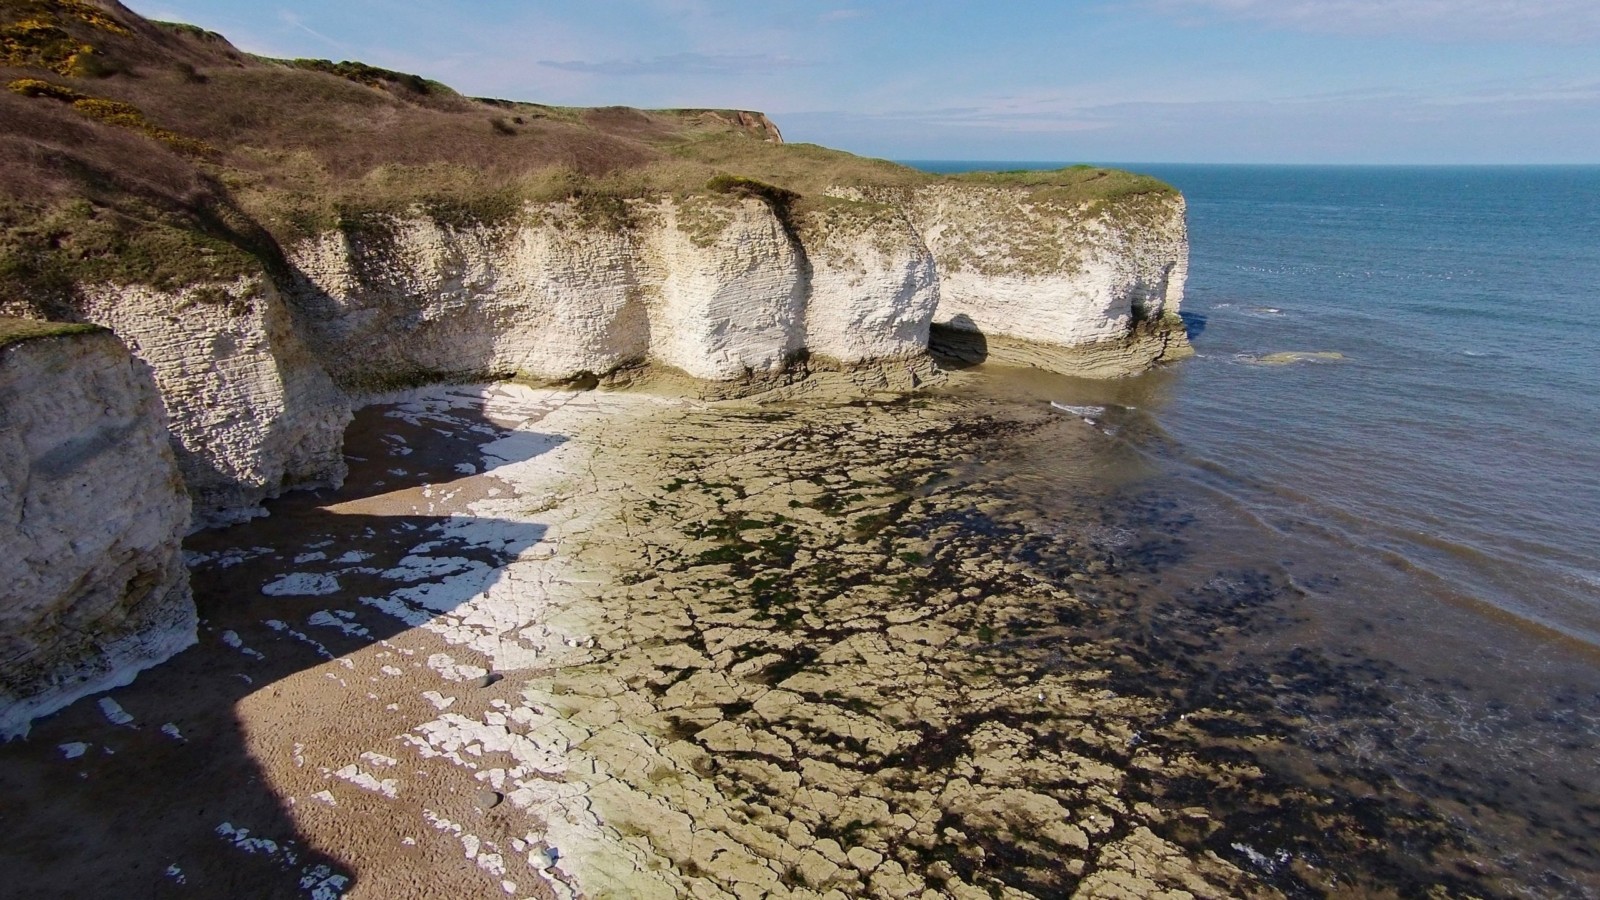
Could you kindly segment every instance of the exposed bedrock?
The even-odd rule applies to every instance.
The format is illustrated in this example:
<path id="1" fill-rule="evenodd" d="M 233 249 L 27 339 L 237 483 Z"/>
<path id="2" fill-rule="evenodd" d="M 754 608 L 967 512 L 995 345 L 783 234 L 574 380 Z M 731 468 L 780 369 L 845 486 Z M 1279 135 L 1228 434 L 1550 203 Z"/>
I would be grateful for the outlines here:
<path id="1" fill-rule="evenodd" d="M 294 249 L 292 260 L 298 281 L 293 290 L 306 334 L 336 381 L 352 390 L 371 390 L 429 380 L 487 374 L 559 379 L 583 372 L 604 373 L 645 355 L 650 326 L 636 288 L 634 239 L 622 229 L 589 225 L 570 207 L 553 207 L 519 225 L 453 228 L 422 216 L 386 219 L 362 228 L 329 232 Z"/>
<path id="2" fill-rule="evenodd" d="M 173 443 L 194 507 L 196 527 L 230 524 L 258 514 L 260 501 L 277 496 L 283 489 L 341 483 L 346 471 L 341 449 L 343 432 L 351 417 L 350 403 L 300 338 L 276 287 L 264 276 L 167 292 L 143 287 L 90 286 L 83 289 L 85 318 L 114 330 L 138 358 L 150 366 L 168 412 Z"/>
<path id="3" fill-rule="evenodd" d="M 584 382 L 641 364 L 671 369 L 736 392 L 787 376 L 797 362 L 906 373 L 885 363 L 925 356 L 929 348 L 974 362 L 992 359 L 1096 376 L 1124 375 L 1188 351 L 1176 313 L 1188 264 L 1183 201 L 1175 195 L 1057 204 L 1025 191 L 960 184 L 874 193 L 842 188 L 799 205 L 735 193 L 647 200 L 532 204 L 504 223 L 447 223 L 421 212 L 368 216 L 289 248 L 277 273 L 165 291 L 139 286 L 80 285 L 80 316 L 113 329 L 154 372 L 170 417 L 175 446 L 199 526 L 240 522 L 286 488 L 340 483 L 345 473 L 340 441 L 354 401 L 381 390 L 438 381 L 504 378 Z"/>
<path id="4" fill-rule="evenodd" d="M 355 391 L 446 377 L 516 376 L 561 381 L 649 361 L 704 380 L 727 381 L 780 373 L 804 350 L 843 364 L 856 364 L 924 352 L 937 289 L 932 257 L 901 215 L 809 215 L 799 230 L 761 200 L 711 197 L 635 204 L 608 220 L 571 203 L 531 208 L 520 223 L 455 229 L 424 217 L 395 217 L 360 230 L 330 232 L 293 250 L 292 259 L 300 281 L 295 291 L 307 334 L 339 383 Z"/>
<path id="5" fill-rule="evenodd" d="M 846 364 L 906 357 L 927 352 L 929 329 L 941 288 L 934 258 L 903 212 L 894 206 L 835 204 L 804 212 L 795 221 L 810 263 L 810 297 L 807 307 L 805 343 L 811 354 Z"/>
<path id="6" fill-rule="evenodd" d="M 935 259 L 939 274 L 939 300 L 934 319 L 955 354 L 1023 364 L 1074 374 L 1111 377 L 1138 372 L 1157 361 L 1190 354 L 1178 312 L 1188 271 L 1188 246 L 1184 199 L 1179 195 L 1148 195 L 1116 202 L 1052 203 L 1047 197 L 1001 188 L 939 186 L 920 189 L 911 198 L 907 209 Z"/>
<path id="7" fill-rule="evenodd" d="M 146 365 L 135 361 L 111 333 L 99 330 L 15 338 L 15 320 L 0 319 L 0 548 L 0 739 L 27 733 L 29 722 L 86 695 L 126 683 L 139 671 L 166 660 L 195 641 L 198 621 L 179 544 L 189 525 L 190 505 L 169 440 L 161 400 Z"/>

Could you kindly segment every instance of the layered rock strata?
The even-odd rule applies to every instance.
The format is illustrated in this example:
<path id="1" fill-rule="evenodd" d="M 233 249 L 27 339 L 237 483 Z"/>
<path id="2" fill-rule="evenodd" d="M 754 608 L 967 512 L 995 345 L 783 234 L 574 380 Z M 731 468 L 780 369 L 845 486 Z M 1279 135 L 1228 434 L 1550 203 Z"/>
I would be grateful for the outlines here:
<path id="1" fill-rule="evenodd" d="M 932 256 L 902 216 L 816 214 L 799 233 L 765 202 L 752 198 L 703 197 L 632 205 L 622 221 L 597 219 L 572 202 L 531 208 L 514 224 L 457 229 L 424 217 L 395 217 L 363 230 L 330 232 L 297 248 L 291 256 L 299 278 L 296 293 L 308 334 L 337 381 L 355 391 L 423 380 L 495 374 L 558 382 L 648 362 L 716 382 L 779 374 L 804 350 L 848 366 L 924 353 L 938 285 Z"/>
<path id="2" fill-rule="evenodd" d="M 271 280 L 259 276 L 227 284 L 206 284 L 172 292 L 140 287 L 91 286 L 85 289 L 85 318 L 112 329 L 152 371 L 169 416 L 173 446 L 194 506 L 196 527 L 232 524 L 260 513 L 259 503 L 289 488 L 338 484 L 346 473 L 341 448 L 343 432 L 351 417 L 351 403 L 298 336 L 289 311 Z"/>
<path id="3" fill-rule="evenodd" d="M 1024 189 L 959 185 L 875 194 L 840 189 L 801 204 L 736 192 L 600 204 L 575 201 L 529 205 L 506 221 L 450 225 L 422 212 L 366 217 L 291 247 L 273 273 L 172 291 L 90 284 L 80 291 L 83 318 L 113 328 L 154 371 L 171 416 L 174 441 L 200 526 L 241 521 L 286 487 L 338 484 L 344 473 L 339 442 L 353 403 L 374 392 L 421 383 L 492 378 L 585 382 L 643 365 L 673 370 L 733 392 L 770 385 L 802 368 L 872 366 L 918 377 L 903 362 L 925 357 L 929 347 L 972 362 L 993 359 L 1097 376 L 1128 374 L 1187 350 L 1175 315 L 1188 265 L 1182 199 L 1172 195 L 1055 205 Z"/>
<path id="4" fill-rule="evenodd" d="M 1104 201 L 1057 203 L 1039 194 L 1002 188 L 938 185 L 917 191 L 909 205 L 910 214 L 935 259 L 940 273 L 940 297 L 934 320 L 942 326 L 935 339 L 942 351 L 977 362 L 989 359 L 1093 377 L 1114 377 L 1142 370 L 1160 359 L 1182 357 L 1190 352 L 1177 314 L 1187 276 L 1188 258 L 1184 199 L 1179 195 L 1147 195 L 1113 206 Z"/>
<path id="5" fill-rule="evenodd" d="M 164 661 L 196 640 L 196 612 L 179 544 L 189 525 L 190 504 L 169 441 L 161 400 L 146 366 L 134 360 L 111 333 L 102 330 L 53 332 L 0 318 L 0 548 L 0 739 L 26 733 L 32 718 L 57 710 L 86 695 L 129 682 L 138 671 Z"/>

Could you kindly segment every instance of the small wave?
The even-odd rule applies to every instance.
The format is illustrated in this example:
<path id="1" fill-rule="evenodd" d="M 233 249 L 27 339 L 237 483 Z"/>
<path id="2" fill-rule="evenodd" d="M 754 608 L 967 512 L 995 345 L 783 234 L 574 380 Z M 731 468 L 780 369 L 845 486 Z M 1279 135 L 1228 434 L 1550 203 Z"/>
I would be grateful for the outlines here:
<path id="1" fill-rule="evenodd" d="M 1347 358 L 1343 353 L 1335 351 L 1281 351 L 1265 354 L 1240 354 L 1235 358 L 1247 364 L 1263 366 L 1282 366 L 1305 362 L 1312 363 L 1341 361 Z"/>
<path id="2" fill-rule="evenodd" d="M 1054 401 L 1049 404 L 1056 409 L 1083 417 L 1097 417 L 1105 414 L 1106 408 L 1102 406 L 1074 406 Z"/>

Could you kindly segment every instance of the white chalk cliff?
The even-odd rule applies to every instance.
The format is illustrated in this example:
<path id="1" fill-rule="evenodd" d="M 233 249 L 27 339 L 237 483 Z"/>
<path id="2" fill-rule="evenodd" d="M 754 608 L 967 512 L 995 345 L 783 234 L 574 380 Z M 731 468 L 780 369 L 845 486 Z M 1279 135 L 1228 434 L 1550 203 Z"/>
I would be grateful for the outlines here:
<path id="1" fill-rule="evenodd" d="M 1091 202 L 1055 206 L 1013 187 L 943 185 L 872 195 L 840 189 L 802 205 L 738 192 L 632 201 L 602 216 L 576 202 L 530 204 L 508 222 L 462 226 L 443 223 L 418 212 L 366 220 L 303 241 L 257 275 L 169 290 L 136 285 L 80 284 L 79 313 L 125 341 L 137 364 L 109 334 L 27 341 L 0 349 L 0 547 L 0 654 L 0 733 L 20 732 L 31 718 L 120 680 L 192 642 L 196 622 L 177 546 L 186 528 L 209 526 L 241 521 L 285 489 L 342 482 L 342 438 L 352 407 L 377 390 L 447 380 L 510 378 L 587 382 L 650 365 L 699 379 L 752 390 L 815 368 L 909 367 L 942 338 L 957 356 L 1006 360 L 1090 375 L 1123 375 L 1187 351 L 1177 313 L 1187 265 L 1183 202 L 1177 195 L 1152 195 L 1131 206 Z"/>
<path id="2" fill-rule="evenodd" d="M 134 360 L 111 333 L 101 332 L 0 341 L 0 549 L 0 726 L 0 739 L 26 733 L 30 721 L 92 693 L 129 682 L 137 672 L 161 662 L 196 641 L 197 619 L 179 544 L 188 527 L 190 504 L 171 448 L 161 402 L 146 366 Z"/>
<path id="3" fill-rule="evenodd" d="M 870 197 L 845 189 L 793 211 L 753 196 L 719 194 L 631 202 L 620 218 L 597 216 L 572 202 L 530 205 L 513 221 L 464 227 L 441 223 L 418 212 L 333 230 L 287 249 L 288 273 L 164 292 L 141 286 L 85 285 L 84 318 L 111 328 L 155 371 L 200 526 L 238 521 L 285 488 L 337 483 L 343 478 L 341 438 L 352 404 L 373 391 L 440 380 L 513 377 L 543 381 L 583 380 L 642 365 L 662 366 L 706 381 L 757 384 L 801 365 L 862 366 L 924 355 L 935 323 L 981 338 L 977 355 L 1088 375 L 1123 375 L 1187 351 L 1176 314 L 1188 265 L 1183 201 L 1175 195 L 1147 198 L 1131 216 L 1119 206 L 1085 202 L 1063 209 L 1012 188 L 944 185 Z"/>

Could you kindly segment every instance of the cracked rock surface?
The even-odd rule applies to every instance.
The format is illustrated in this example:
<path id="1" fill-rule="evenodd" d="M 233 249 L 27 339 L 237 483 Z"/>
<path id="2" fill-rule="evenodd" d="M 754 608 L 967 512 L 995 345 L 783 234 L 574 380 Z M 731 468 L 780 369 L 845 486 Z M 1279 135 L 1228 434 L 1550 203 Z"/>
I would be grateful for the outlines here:
<path id="1" fill-rule="evenodd" d="M 2 852 L 17 888 L 39 895 L 117 882 L 133 896 L 492 897 L 1258 897 L 1429 884 L 1456 895 L 1472 885 L 1397 869 L 1387 847 L 1427 847 L 1425 865 L 1454 866 L 1474 849 L 1438 816 L 1371 800 L 1285 780 L 1262 761 L 1288 735 L 1279 718 L 1221 698 L 1212 676 L 1161 655 L 1191 636 L 1194 648 L 1271 610 L 1217 603 L 1211 620 L 1133 602 L 1145 573 L 1127 559 L 1163 555 L 1159 507 L 1122 532 L 1123 559 L 1087 551 L 1083 535 L 1123 525 L 1060 521 L 1030 502 L 1042 487 L 1016 475 L 1018 455 L 1076 460 L 1104 451 L 1106 431 L 1042 407 L 933 392 L 848 400 L 817 391 L 781 399 L 710 402 L 638 392 L 568 392 L 497 385 L 430 389 L 388 397 L 360 412 L 347 442 L 351 475 L 343 488 L 281 499 L 266 519 L 191 537 L 189 558 L 202 619 L 201 645 L 96 705 L 82 703 L 40 724 L 31 744 L 0 746 L 0 788 L 32 828 Z M 1342 682 L 1323 672 L 1316 696 L 1329 696 Z"/>

